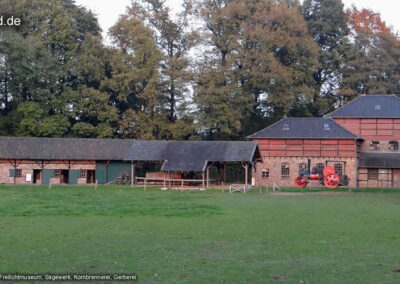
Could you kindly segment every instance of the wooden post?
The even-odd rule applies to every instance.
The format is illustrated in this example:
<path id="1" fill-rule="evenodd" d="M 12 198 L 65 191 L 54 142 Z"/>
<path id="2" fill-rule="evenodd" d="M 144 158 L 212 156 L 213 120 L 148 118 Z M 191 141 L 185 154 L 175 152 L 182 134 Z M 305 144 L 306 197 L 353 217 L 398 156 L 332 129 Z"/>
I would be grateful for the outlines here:
<path id="1" fill-rule="evenodd" d="M 171 189 L 171 173 L 169 170 L 169 187 L 167 188 Z"/>
<path id="2" fill-rule="evenodd" d="M 144 178 L 144 191 L 146 191 L 146 186 L 147 178 Z"/>
<path id="3" fill-rule="evenodd" d="M 209 169 L 211 165 L 209 166 L 207 166 L 206 169 L 206 187 L 208 190 L 209 186 Z"/>
<path id="4" fill-rule="evenodd" d="M 97 190 L 98 180 L 96 178 L 95 183 L 95 190 Z"/>
<path id="5" fill-rule="evenodd" d="M 51 189 L 51 179 L 50 177 L 49 184 L 49 189 Z"/>
<path id="6" fill-rule="evenodd" d="M 204 174 L 204 170 L 202 173 L 202 186 L 203 190 L 205 186 L 205 182 L 204 177 L 205 179 Z"/>
<path id="7" fill-rule="evenodd" d="M 220 185 L 221 181 L 220 180 L 220 164 L 218 164 L 217 169 L 217 185 Z"/>
<path id="8" fill-rule="evenodd" d="M 106 164 L 105 168 L 106 166 L 106 174 L 105 172 L 106 175 L 105 180 L 106 178 L 106 183 L 110 182 L 109 181 L 109 167 L 110 161 L 107 161 Z"/>
<path id="9" fill-rule="evenodd" d="M 224 162 L 223 171 L 223 182 L 225 185 L 226 181 L 226 165 Z"/>
<path id="10" fill-rule="evenodd" d="M 248 182 L 248 163 L 243 164 L 245 165 L 242 164 L 243 168 L 244 166 L 245 172 L 245 187 L 247 190 Z"/>
<path id="11" fill-rule="evenodd" d="M 133 187 L 135 183 L 135 165 L 134 161 L 131 161 L 131 187 Z"/>

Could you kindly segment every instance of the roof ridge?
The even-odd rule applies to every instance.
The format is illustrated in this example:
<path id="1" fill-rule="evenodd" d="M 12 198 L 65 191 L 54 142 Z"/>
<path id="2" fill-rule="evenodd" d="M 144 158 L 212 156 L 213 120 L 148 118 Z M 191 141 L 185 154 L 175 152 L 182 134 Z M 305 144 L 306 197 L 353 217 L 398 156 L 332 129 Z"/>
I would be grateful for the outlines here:
<path id="1" fill-rule="evenodd" d="M 354 99 L 348 102 L 344 105 L 327 114 L 326 114 L 322 117 L 328 117 L 328 118 L 330 117 L 331 119 L 331 115 L 338 111 L 339 110 L 347 106 L 356 101 L 360 98 L 367 95 L 363 94 L 360 94 L 362 95 L 359 95 Z"/>
<path id="2" fill-rule="evenodd" d="M 279 123 L 280 122 L 285 120 L 289 118 L 285 117 L 277 121 L 262 129 L 252 134 L 247 136 L 246 138 L 251 138 L 249 139 L 253 138 L 252 136 L 256 135 L 262 131 L 263 131 Z"/>

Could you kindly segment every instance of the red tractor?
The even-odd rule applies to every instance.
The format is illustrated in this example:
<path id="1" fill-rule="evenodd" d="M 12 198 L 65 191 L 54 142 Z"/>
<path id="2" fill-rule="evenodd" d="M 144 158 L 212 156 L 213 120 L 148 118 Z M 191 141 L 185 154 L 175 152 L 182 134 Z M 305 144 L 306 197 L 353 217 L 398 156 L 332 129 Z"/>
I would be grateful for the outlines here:
<path id="1" fill-rule="evenodd" d="M 335 173 L 335 169 L 331 166 L 325 166 L 322 171 L 318 171 L 318 169 L 314 167 L 312 173 L 310 173 L 310 165 L 311 161 L 309 158 L 308 163 L 308 167 L 306 171 L 300 172 L 298 177 L 295 180 L 295 185 L 300 188 L 305 188 L 310 180 L 320 180 L 321 184 L 329 188 L 336 188 L 340 185 L 348 185 L 348 178 L 345 174 L 342 178 L 337 174 Z"/>

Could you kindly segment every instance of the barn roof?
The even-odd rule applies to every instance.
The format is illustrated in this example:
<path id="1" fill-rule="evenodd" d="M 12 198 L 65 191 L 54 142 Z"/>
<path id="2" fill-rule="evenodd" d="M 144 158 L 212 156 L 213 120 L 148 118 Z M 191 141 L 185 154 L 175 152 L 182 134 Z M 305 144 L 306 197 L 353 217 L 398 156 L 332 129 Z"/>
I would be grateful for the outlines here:
<path id="1" fill-rule="evenodd" d="M 0 137 L 0 159 L 22 159 L 45 160 L 123 160 L 127 152 L 130 148 L 133 140 L 121 139 L 98 139 L 76 138 L 47 138 L 25 137 Z"/>
<path id="2" fill-rule="evenodd" d="M 269 138 L 292 139 L 357 139 L 358 137 L 347 130 L 330 118 L 285 118 L 247 137 L 249 138 Z"/>
<path id="3" fill-rule="evenodd" d="M 326 115 L 326 117 L 339 118 L 400 118 L 400 99 L 395 95 L 361 95 L 356 98 L 345 105 Z"/>
<path id="4" fill-rule="evenodd" d="M 165 161 L 161 169 L 167 171 L 204 171 L 208 162 L 251 162 L 259 155 L 257 143 L 253 142 L 239 141 L 134 141 L 130 149 L 125 157 L 125 160 L 140 161 Z"/>
<path id="5" fill-rule="evenodd" d="M 359 165 L 360 168 L 399 168 L 400 166 L 400 153 L 384 152 L 385 153 L 379 152 L 361 152 L 360 154 Z"/>
<path id="6" fill-rule="evenodd" d="M 138 161 L 157 161 L 164 162 L 161 170 L 170 171 L 204 171 L 208 162 L 251 162 L 260 156 L 257 143 L 253 142 L 235 141 L 139 141 L 124 139 L 97 139 L 75 138 L 45 138 L 23 137 L 0 137 L 0 159 L 20 159 L 43 160 L 115 160 Z"/>

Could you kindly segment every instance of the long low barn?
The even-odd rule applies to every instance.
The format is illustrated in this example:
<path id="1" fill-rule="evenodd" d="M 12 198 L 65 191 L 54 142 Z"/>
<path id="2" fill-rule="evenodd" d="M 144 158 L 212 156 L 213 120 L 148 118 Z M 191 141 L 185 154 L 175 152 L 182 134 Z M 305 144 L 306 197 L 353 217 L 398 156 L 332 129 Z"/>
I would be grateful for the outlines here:
<path id="1" fill-rule="evenodd" d="M 52 138 L 14 137 L 0 137 L 0 183 L 7 184 L 88 184 L 97 182 L 103 184 L 112 182 L 124 175 L 133 183 L 136 179 L 135 170 L 137 163 L 159 163 L 161 167 L 161 173 L 167 174 L 188 172 L 201 173 L 204 186 L 204 178 L 208 186 L 209 174 L 209 169 L 214 166 L 219 169 L 229 163 L 242 163 L 245 174 L 245 184 L 249 179 L 249 168 L 261 158 L 256 142 L 212 141 L 144 141 L 117 139 Z"/>

